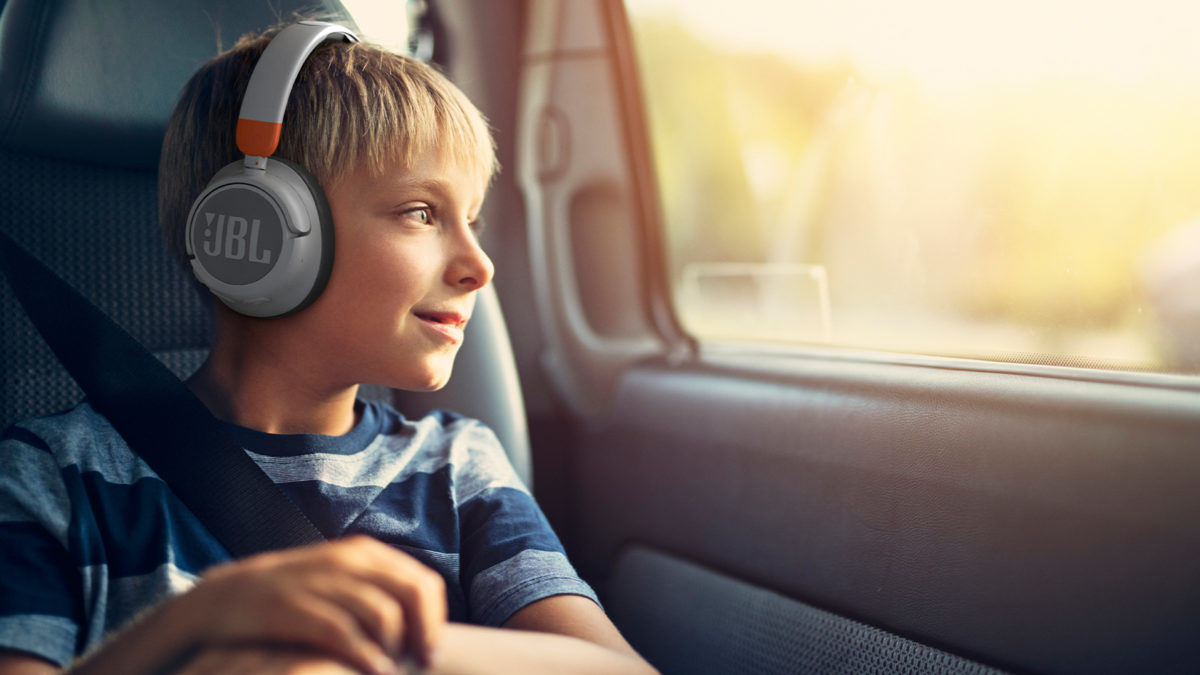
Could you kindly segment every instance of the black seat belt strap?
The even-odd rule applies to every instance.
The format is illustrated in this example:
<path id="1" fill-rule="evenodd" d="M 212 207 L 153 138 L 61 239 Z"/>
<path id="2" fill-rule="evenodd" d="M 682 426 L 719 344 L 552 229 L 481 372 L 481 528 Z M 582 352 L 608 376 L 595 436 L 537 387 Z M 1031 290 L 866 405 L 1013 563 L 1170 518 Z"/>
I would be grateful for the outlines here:
<path id="1" fill-rule="evenodd" d="M 242 449 L 198 398 L 167 368 L 126 331 L 33 256 L 0 231 L 0 260 L 16 297 L 48 345 L 88 397 L 93 408 L 106 417 L 131 448 L 165 481 L 171 490 L 234 557 L 324 541 L 322 533 Z"/>

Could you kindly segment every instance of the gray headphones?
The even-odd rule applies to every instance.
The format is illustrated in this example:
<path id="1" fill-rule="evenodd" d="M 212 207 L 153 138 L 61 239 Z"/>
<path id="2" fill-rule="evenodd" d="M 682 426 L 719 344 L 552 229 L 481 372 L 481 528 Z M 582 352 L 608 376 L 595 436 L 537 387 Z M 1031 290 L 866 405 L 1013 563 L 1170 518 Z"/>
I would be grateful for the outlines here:
<path id="1" fill-rule="evenodd" d="M 295 79 L 309 54 L 325 40 L 338 39 L 355 42 L 359 39 L 351 30 L 335 24 L 304 21 L 288 26 L 272 39 L 258 61 L 247 86 L 237 122 L 236 142 L 245 159 L 222 168 L 211 180 L 193 204 L 188 216 L 185 238 L 186 248 L 195 276 L 226 305 L 239 313 L 256 317 L 275 317 L 297 312 L 315 301 L 324 288 L 332 269 L 334 242 L 332 217 L 324 193 L 315 178 L 297 164 L 280 158 L 270 158 L 279 143 L 284 111 Z"/>

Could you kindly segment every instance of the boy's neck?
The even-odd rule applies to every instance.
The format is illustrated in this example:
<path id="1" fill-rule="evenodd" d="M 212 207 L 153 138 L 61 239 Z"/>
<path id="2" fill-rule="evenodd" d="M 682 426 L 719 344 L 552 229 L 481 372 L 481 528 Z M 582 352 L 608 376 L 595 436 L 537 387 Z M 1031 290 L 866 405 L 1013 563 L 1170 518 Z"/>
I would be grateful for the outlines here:
<path id="1" fill-rule="evenodd" d="M 238 323 L 218 320 L 217 337 L 207 360 L 187 382 L 187 386 L 217 418 L 245 427 L 269 433 L 342 435 L 350 431 L 358 421 L 354 403 L 357 395 L 358 385 L 334 385 L 323 379 L 313 359 L 294 353 L 295 349 L 272 338 L 270 329 L 252 336 L 241 330 L 249 327 Z M 310 367 L 297 367 L 306 362 Z"/>
<path id="2" fill-rule="evenodd" d="M 275 434 L 316 434 L 339 436 L 349 432 L 359 420 L 354 404 L 357 393 L 357 385 L 334 395 L 320 395 L 304 391 L 303 387 L 285 383 L 272 384 L 272 378 L 234 374 L 224 370 L 210 359 L 187 381 L 187 385 L 215 416 L 222 420 L 248 428 Z"/>

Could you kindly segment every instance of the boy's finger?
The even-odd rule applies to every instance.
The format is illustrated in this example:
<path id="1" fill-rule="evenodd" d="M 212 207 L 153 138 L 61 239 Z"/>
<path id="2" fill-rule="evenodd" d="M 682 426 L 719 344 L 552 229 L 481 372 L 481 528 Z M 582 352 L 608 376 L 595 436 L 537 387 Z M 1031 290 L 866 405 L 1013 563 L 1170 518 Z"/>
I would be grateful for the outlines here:
<path id="1" fill-rule="evenodd" d="M 356 617 L 345 609 L 344 605 L 322 598 L 310 597 L 301 610 L 289 622 L 286 639 L 314 647 L 343 660 L 366 673 L 391 673 L 395 671 L 395 663 L 392 657 L 384 652 L 380 644 L 363 632 Z"/>
<path id="2" fill-rule="evenodd" d="M 399 601 L 376 585 L 353 577 L 343 577 L 338 579 L 336 585 L 323 589 L 313 589 L 315 593 L 329 601 L 343 607 L 354 616 L 367 636 L 377 642 L 386 653 L 394 657 L 400 656 L 404 645 L 405 622 L 403 609 Z"/>
<path id="3" fill-rule="evenodd" d="M 429 666 L 430 656 L 438 642 L 447 620 L 447 607 L 444 582 L 440 576 L 426 568 L 427 574 L 410 577 L 407 586 L 399 591 L 402 595 L 402 604 L 408 625 L 406 633 L 406 642 L 409 652 L 420 660 L 423 666 Z"/>
<path id="4" fill-rule="evenodd" d="M 359 567 L 361 578 L 375 584 L 398 600 L 403 610 L 405 643 L 410 653 L 424 660 L 437 643 L 447 619 L 447 605 L 445 583 L 440 575 L 414 558 L 386 544 L 367 537 L 354 537 L 343 541 L 347 552 L 354 551 L 353 560 Z"/>
<path id="5" fill-rule="evenodd" d="M 317 653 L 274 646 L 252 645 L 242 645 L 205 648 L 178 670 L 172 671 L 176 675 L 266 675 L 304 672 L 321 673 L 325 675 L 353 675 L 358 672 L 341 663 Z"/>
<path id="6" fill-rule="evenodd" d="M 403 610 L 405 625 L 405 643 L 409 652 L 424 661 L 438 642 L 447 619 L 447 604 L 445 582 L 439 574 L 410 556 L 401 554 L 404 558 L 393 558 L 388 564 L 380 566 L 373 579 L 398 599 Z"/>

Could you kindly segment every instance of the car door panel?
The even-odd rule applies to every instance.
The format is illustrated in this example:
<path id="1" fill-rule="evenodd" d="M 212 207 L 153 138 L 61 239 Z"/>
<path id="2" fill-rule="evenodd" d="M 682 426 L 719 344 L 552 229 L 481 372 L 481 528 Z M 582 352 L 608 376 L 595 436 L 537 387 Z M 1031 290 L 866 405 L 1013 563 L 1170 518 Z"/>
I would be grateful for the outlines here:
<path id="1" fill-rule="evenodd" d="M 923 673 L 998 673 L 1002 671 L 815 607 L 660 551 L 634 545 L 623 548 L 616 559 L 609 591 L 611 613 L 641 653 L 665 672 L 775 672 L 779 673 L 878 672 L 918 667 Z"/>
<path id="2" fill-rule="evenodd" d="M 585 434 L 578 449 L 579 530 L 587 533 L 581 562 L 590 575 L 604 578 L 617 551 L 630 543 L 660 549 L 839 614 L 1002 667 L 1049 672 L 1127 672 L 1144 668 L 1167 670 L 1195 661 L 1200 591 L 1194 564 L 1200 545 L 1192 514 L 1200 513 L 1200 496 L 1194 488 L 1200 466 L 1193 440 L 1200 437 L 1200 399 L 1194 392 L 1016 374 L 800 359 L 786 370 L 700 366 L 647 365 L 625 374 L 606 423 Z"/>

